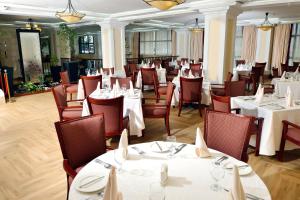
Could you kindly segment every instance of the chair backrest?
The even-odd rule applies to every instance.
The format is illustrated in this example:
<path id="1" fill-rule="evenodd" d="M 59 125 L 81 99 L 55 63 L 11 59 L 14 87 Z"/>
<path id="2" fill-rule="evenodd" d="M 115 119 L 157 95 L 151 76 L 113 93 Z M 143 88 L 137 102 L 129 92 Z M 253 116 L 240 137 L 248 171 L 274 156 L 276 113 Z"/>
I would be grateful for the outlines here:
<path id="1" fill-rule="evenodd" d="M 113 75 L 114 73 L 114 68 L 102 68 L 103 72 L 107 74 L 108 76 L 110 73 L 110 71 Z"/>
<path id="2" fill-rule="evenodd" d="M 171 103 L 175 87 L 176 87 L 172 82 L 168 82 L 167 87 L 166 100 L 166 104 L 168 107 L 169 110 L 171 106 Z"/>
<path id="3" fill-rule="evenodd" d="M 126 77 L 130 77 L 131 75 L 130 69 L 129 65 L 124 65 L 124 69 L 126 76 Z"/>
<path id="4" fill-rule="evenodd" d="M 81 76 L 82 81 L 83 85 L 84 92 L 85 98 L 87 97 L 93 92 L 97 89 L 98 82 L 100 82 L 100 88 L 102 88 L 102 75 L 97 75 L 99 76 Z"/>
<path id="5" fill-rule="evenodd" d="M 250 136 L 250 124 L 255 120 L 251 117 L 244 116 L 214 111 L 207 111 L 205 117 L 205 123 L 204 138 L 206 142 L 208 147 L 217 150 L 233 157 L 239 160 L 246 162 L 248 161 L 247 148 L 249 144 Z"/>
<path id="6" fill-rule="evenodd" d="M 228 96 L 233 97 L 240 96 L 244 96 L 245 94 L 245 88 L 246 84 L 244 80 L 240 80 L 242 81 L 231 81 L 229 82 L 225 81 L 225 95 Z"/>
<path id="7" fill-rule="evenodd" d="M 215 111 L 223 112 L 228 113 L 232 112 L 231 111 L 231 107 L 230 96 L 219 96 L 212 94 L 211 93 L 212 109 Z"/>
<path id="8" fill-rule="evenodd" d="M 156 69 L 154 68 L 141 68 L 141 72 L 142 80 L 143 85 L 154 85 L 154 81 L 153 76 L 155 72 L 156 74 Z"/>
<path id="9" fill-rule="evenodd" d="M 57 86 L 56 86 L 52 88 L 52 91 L 56 104 L 59 114 L 60 119 L 62 122 L 62 112 L 65 107 L 67 107 L 67 96 L 65 92 L 65 90 L 62 84 Z"/>
<path id="10" fill-rule="evenodd" d="M 190 70 L 192 70 L 192 74 L 194 75 L 198 74 L 200 77 L 202 74 L 202 67 L 201 69 L 202 65 L 201 63 L 197 64 L 190 64 Z"/>
<path id="11" fill-rule="evenodd" d="M 78 119 L 59 122 L 55 123 L 56 130 L 60 145 L 63 156 L 63 158 L 67 160 L 69 165 L 75 170 L 77 168 L 86 164 L 95 158 L 102 154 L 106 153 L 106 146 L 104 122 L 104 117 L 102 113 L 101 115 L 97 115 L 84 117 Z"/>
<path id="12" fill-rule="evenodd" d="M 266 62 L 260 63 L 261 62 L 256 62 L 255 65 L 255 67 L 261 67 L 265 68 L 266 64 Z"/>
<path id="13" fill-rule="evenodd" d="M 118 135 L 120 135 L 123 130 L 123 108 L 124 96 L 120 96 L 120 97 L 108 99 L 96 99 L 89 97 L 87 98 L 89 110 L 91 115 L 102 113 L 104 114 L 105 120 L 105 133 L 107 137 Z"/>
<path id="14" fill-rule="evenodd" d="M 130 72 L 132 73 L 136 71 L 138 71 L 138 69 L 137 64 L 133 63 L 127 65 L 129 65 Z"/>
<path id="15" fill-rule="evenodd" d="M 61 83 L 64 84 L 70 84 L 70 79 L 69 78 L 68 71 L 62 71 L 64 72 L 60 72 Z"/>
<path id="16" fill-rule="evenodd" d="M 133 79 L 130 77 L 123 78 L 117 77 L 110 77 L 111 89 L 116 82 L 117 80 L 119 83 L 120 87 L 128 89 L 130 88 L 130 81 Z"/>
<path id="17" fill-rule="evenodd" d="M 236 61 L 236 66 L 240 65 L 241 64 L 245 64 L 245 60 L 236 60 L 235 63 Z"/>
<path id="18" fill-rule="evenodd" d="M 278 68 L 272 67 L 272 73 L 273 77 L 279 77 L 279 73 Z"/>
<path id="19" fill-rule="evenodd" d="M 180 77 L 180 97 L 183 101 L 188 102 L 201 102 L 201 97 L 202 89 L 203 77 L 197 78 L 192 78 L 194 79 L 188 78 Z"/>
<path id="20" fill-rule="evenodd" d="M 227 82 L 231 82 L 233 75 L 230 71 L 229 73 L 228 71 L 226 79 Z"/>

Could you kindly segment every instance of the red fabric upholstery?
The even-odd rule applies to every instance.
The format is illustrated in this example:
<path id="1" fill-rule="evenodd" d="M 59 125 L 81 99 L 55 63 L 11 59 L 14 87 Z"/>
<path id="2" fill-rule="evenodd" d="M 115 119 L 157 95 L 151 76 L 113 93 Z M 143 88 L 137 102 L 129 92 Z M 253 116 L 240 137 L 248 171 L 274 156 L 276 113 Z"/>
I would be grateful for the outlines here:
<path id="1" fill-rule="evenodd" d="M 156 74 L 156 69 L 154 68 L 141 68 L 142 84 L 142 91 L 144 91 L 144 86 L 146 85 L 150 86 L 154 86 L 154 77 L 153 79 L 155 72 Z"/>
<path id="2" fill-rule="evenodd" d="M 143 112 L 144 118 L 164 118 L 165 120 L 165 124 L 167 129 L 168 135 L 170 135 L 169 118 L 170 113 L 171 103 L 172 98 L 175 87 L 175 86 L 173 83 L 169 82 L 167 88 L 166 99 L 164 103 L 148 104 L 143 104 Z"/>
<path id="3" fill-rule="evenodd" d="M 105 121 L 105 131 L 106 137 L 110 137 L 118 135 L 120 135 L 124 128 L 128 129 L 127 125 L 124 127 L 124 120 L 126 119 L 127 121 L 129 120 L 123 117 L 123 109 L 124 95 L 119 97 L 108 99 L 96 99 L 89 97 L 87 98 L 88 102 L 89 110 L 91 115 L 95 114 L 104 113 Z"/>
<path id="4" fill-rule="evenodd" d="M 83 85 L 85 98 L 87 97 L 93 92 L 97 89 L 98 82 L 100 82 L 100 88 L 102 88 L 102 75 L 98 75 L 100 76 L 81 76 L 82 81 Z"/>
<path id="5" fill-rule="evenodd" d="M 72 176 L 68 176 L 68 181 L 69 185 L 71 185 L 74 179 Z M 78 175 L 79 171 L 85 166 L 81 166 L 77 168 L 76 167 L 75 171 Z"/>
<path id="6" fill-rule="evenodd" d="M 203 77 L 191 79 L 189 78 L 180 77 L 180 86 L 179 109 L 178 116 L 180 116 L 181 111 L 183 103 L 193 103 L 195 102 L 199 104 L 199 110 L 200 116 L 202 116 L 201 111 L 201 107 L 202 89 Z"/>
<path id="7" fill-rule="evenodd" d="M 62 111 L 62 116 L 63 120 L 66 120 L 80 118 L 82 115 L 82 107 L 76 107 L 74 108 L 67 108 Z"/>
<path id="8" fill-rule="evenodd" d="M 69 93 L 77 93 L 78 85 L 77 84 L 73 84 L 67 87 L 66 88 L 66 92 Z"/>
<path id="9" fill-rule="evenodd" d="M 131 63 L 132 64 L 128 64 L 131 74 L 133 74 L 133 73 L 138 71 L 138 69 L 137 64 Z"/>
<path id="10" fill-rule="evenodd" d="M 245 94 L 245 81 L 233 81 L 227 82 L 226 80 L 225 85 L 225 95 L 228 96 L 233 97 L 240 96 L 244 96 Z"/>
<path id="11" fill-rule="evenodd" d="M 71 100 L 72 100 L 72 96 L 73 93 L 77 93 L 77 91 L 78 85 L 76 84 L 71 84 L 70 81 L 69 76 L 67 71 L 62 71 L 64 72 L 60 72 L 61 81 L 63 85 L 66 92 L 66 93 L 70 93 L 71 94 L 70 98 L 71 96 Z"/>
<path id="12" fill-rule="evenodd" d="M 62 71 L 64 72 L 60 72 L 61 82 L 63 84 L 70 84 L 70 81 L 69 76 L 67 71 Z"/>
<path id="13" fill-rule="evenodd" d="M 124 69 L 126 76 L 127 77 L 131 77 L 131 75 L 132 75 L 130 70 L 129 65 L 124 65 Z"/>
<path id="14" fill-rule="evenodd" d="M 225 82 L 231 82 L 233 75 L 231 72 L 228 72 L 226 77 L 226 81 L 225 79 L 224 84 L 211 84 L 211 92 L 216 95 L 219 96 L 223 96 L 227 95 L 225 93 Z"/>
<path id="15" fill-rule="evenodd" d="M 248 161 L 247 148 L 249 143 L 250 137 L 249 131 L 250 129 L 250 125 L 253 121 L 253 118 L 244 116 L 241 116 L 229 113 L 225 113 L 213 111 L 207 111 L 205 117 L 205 124 L 204 137 L 208 147 L 222 152 L 231 156 L 239 160 L 246 162 Z"/>
<path id="16" fill-rule="evenodd" d="M 198 74 L 198 76 L 202 76 L 202 64 L 200 63 L 198 64 L 190 64 L 190 69 L 192 72 L 192 73 L 194 76 Z"/>
<path id="17" fill-rule="evenodd" d="M 131 77 L 122 78 L 118 77 L 110 77 L 111 89 L 116 82 L 118 80 L 120 87 L 128 89 L 130 88 L 130 81 L 132 80 Z"/>
<path id="18" fill-rule="evenodd" d="M 160 95 L 166 95 L 167 93 L 167 85 L 162 85 L 159 83 L 158 76 L 156 72 L 156 70 L 154 74 L 153 72 L 154 88 L 157 100 L 157 102 L 160 98 Z"/>
<path id="19" fill-rule="evenodd" d="M 213 109 L 214 111 L 218 111 L 228 113 L 232 112 L 231 111 L 231 106 L 230 97 L 228 96 L 218 96 L 211 94 L 211 98 Z"/>

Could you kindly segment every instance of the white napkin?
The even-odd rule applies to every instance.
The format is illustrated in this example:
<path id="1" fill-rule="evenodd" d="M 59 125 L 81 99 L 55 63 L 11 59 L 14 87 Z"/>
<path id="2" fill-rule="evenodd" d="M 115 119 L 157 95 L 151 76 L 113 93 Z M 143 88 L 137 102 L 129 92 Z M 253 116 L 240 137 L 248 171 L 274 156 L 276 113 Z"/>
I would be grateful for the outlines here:
<path id="1" fill-rule="evenodd" d="M 193 73 L 192 75 L 192 70 L 189 70 L 188 78 L 189 77 L 190 78 L 194 78 Z"/>
<path id="2" fill-rule="evenodd" d="M 88 71 L 87 76 L 92 76 L 90 72 L 91 71 Z"/>
<path id="3" fill-rule="evenodd" d="M 179 68 L 177 77 L 180 78 L 181 77 L 181 73 L 182 73 L 180 69 Z"/>
<path id="4" fill-rule="evenodd" d="M 101 67 L 100 72 L 101 73 L 99 74 L 104 75 L 103 69 Z"/>
<path id="5" fill-rule="evenodd" d="M 151 68 L 155 68 L 155 64 L 153 62 Z"/>
<path id="6" fill-rule="evenodd" d="M 134 96 L 135 94 L 134 95 L 134 90 L 132 81 L 130 81 L 130 85 L 129 94 L 130 96 Z"/>
<path id="7" fill-rule="evenodd" d="M 141 65 L 143 66 L 144 65 L 144 61 L 143 59 Z"/>
<path id="8" fill-rule="evenodd" d="M 285 79 L 286 71 L 284 71 L 280 79 L 282 81 L 286 80 Z"/>
<path id="9" fill-rule="evenodd" d="M 255 95 L 256 98 L 259 96 L 262 86 L 263 85 L 259 84 L 257 91 Z"/>
<path id="10" fill-rule="evenodd" d="M 109 76 L 112 76 L 113 75 L 112 70 L 110 67 L 109 72 Z"/>
<path id="11" fill-rule="evenodd" d="M 297 75 L 299 72 L 299 67 L 297 67 L 296 72 L 295 70 L 294 75 Z"/>
<path id="12" fill-rule="evenodd" d="M 286 100 L 286 106 L 288 107 L 292 107 L 293 105 L 293 97 L 292 92 L 290 86 L 287 87 Z"/>
<path id="13" fill-rule="evenodd" d="M 258 88 L 257 94 L 255 96 L 255 102 L 259 104 L 262 102 L 264 94 L 264 88 L 260 88 L 259 90 Z"/>
<path id="14" fill-rule="evenodd" d="M 232 79 L 232 81 L 238 81 L 239 79 L 239 75 L 237 71 L 234 71 Z"/>
<path id="15" fill-rule="evenodd" d="M 115 88 L 116 86 L 116 92 L 119 93 L 121 89 L 118 79 L 116 79 Z"/>
<path id="16" fill-rule="evenodd" d="M 202 74 L 201 75 L 204 79 L 205 76 L 204 69 L 202 69 Z"/>
<path id="17" fill-rule="evenodd" d="M 113 86 L 112 90 L 110 94 L 110 97 L 113 98 L 117 97 L 117 93 L 116 84 L 113 84 Z"/>
<path id="18" fill-rule="evenodd" d="M 163 68 L 162 67 L 161 63 L 159 66 L 159 69 Z"/>
<path id="19" fill-rule="evenodd" d="M 235 200 L 245 200 L 245 194 L 241 182 L 237 166 L 235 164 L 233 167 L 233 185 L 231 191 L 230 190 L 228 199 Z"/>
<path id="20" fill-rule="evenodd" d="M 184 64 L 183 60 L 182 62 L 181 60 L 181 66 L 185 65 Z"/>
<path id="21" fill-rule="evenodd" d="M 278 83 L 275 84 L 274 93 L 275 95 L 279 95 L 279 88 Z"/>
<path id="22" fill-rule="evenodd" d="M 126 160 L 128 157 L 128 134 L 127 129 L 124 129 L 121 135 L 118 148 L 119 156 L 121 159 Z"/>
<path id="23" fill-rule="evenodd" d="M 196 155 L 201 158 L 203 158 L 210 157 L 211 155 L 203 138 L 202 132 L 201 131 L 199 127 L 198 127 L 196 131 L 196 139 L 195 144 L 196 148 L 195 152 L 196 150 Z"/>
<path id="24" fill-rule="evenodd" d="M 120 192 L 118 192 L 117 179 L 115 169 L 115 167 L 112 167 L 111 172 L 110 170 L 108 181 L 105 188 L 104 193 L 104 195 L 103 200 L 122 200 L 123 198 L 122 193 Z"/>
<path id="25" fill-rule="evenodd" d="M 100 87 L 100 80 L 97 85 L 96 89 L 93 93 L 93 94 L 100 95 L 101 94 Z"/>
<path id="26" fill-rule="evenodd" d="M 168 177 L 168 166 L 165 162 L 164 165 L 163 163 L 161 167 L 160 182 L 163 187 L 164 186 L 166 185 Z"/>

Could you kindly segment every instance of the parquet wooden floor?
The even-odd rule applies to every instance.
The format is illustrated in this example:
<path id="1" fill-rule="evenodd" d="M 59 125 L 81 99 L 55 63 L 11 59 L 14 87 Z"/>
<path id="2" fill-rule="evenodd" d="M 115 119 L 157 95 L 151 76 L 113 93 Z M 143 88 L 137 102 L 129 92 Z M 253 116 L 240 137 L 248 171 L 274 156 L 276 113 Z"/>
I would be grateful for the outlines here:
<path id="1" fill-rule="evenodd" d="M 0 105 L 0 200 L 33 200 L 58 199 L 63 200 L 66 196 L 66 180 L 64 171 L 62 167 L 62 156 L 53 123 L 58 120 L 58 113 L 51 93 L 45 93 L 34 95 L 21 97 L 17 98 L 15 103 L 9 103 L 5 105 Z M 274 200 L 300 200 L 300 155 L 299 151 L 291 151 L 286 154 L 286 158 L 290 161 L 282 163 L 271 157 L 254 157 L 252 153 L 250 157 L 249 163 L 266 184 L 270 191 Z M 177 117 L 177 109 L 172 109 L 171 120 L 171 127 L 172 131 L 176 136 L 178 141 L 190 143 L 194 143 L 195 128 L 198 126 L 203 127 L 203 121 L 199 116 L 198 111 L 190 108 L 183 109 L 182 117 Z M 152 120 L 146 119 L 146 129 L 144 138 L 132 138 L 133 143 L 156 140 L 165 138 L 166 133 L 163 120 L 158 119 Z"/>

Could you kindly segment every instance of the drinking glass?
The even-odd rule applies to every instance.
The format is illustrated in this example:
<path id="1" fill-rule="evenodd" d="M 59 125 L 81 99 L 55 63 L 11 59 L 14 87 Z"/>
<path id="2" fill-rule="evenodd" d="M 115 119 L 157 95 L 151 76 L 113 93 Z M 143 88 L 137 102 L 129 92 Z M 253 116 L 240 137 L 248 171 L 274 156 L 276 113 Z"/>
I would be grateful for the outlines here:
<path id="1" fill-rule="evenodd" d="M 149 189 L 149 200 L 165 200 L 165 192 L 164 188 L 159 184 L 161 183 L 158 183 L 154 182 L 156 183 L 151 183 Z"/>
<path id="2" fill-rule="evenodd" d="M 218 182 L 222 179 L 224 178 L 225 172 L 223 168 L 219 163 L 213 162 L 211 168 L 210 173 L 212 177 L 215 181 L 215 183 L 210 186 L 211 190 L 215 191 L 216 192 L 220 191 L 221 189 L 222 191 L 222 187 L 221 187 Z"/>
<path id="3" fill-rule="evenodd" d="M 176 140 L 176 136 L 167 136 L 166 141 L 169 142 L 169 152 L 168 156 L 169 158 L 173 158 L 175 149 L 177 147 L 175 146 Z"/>

